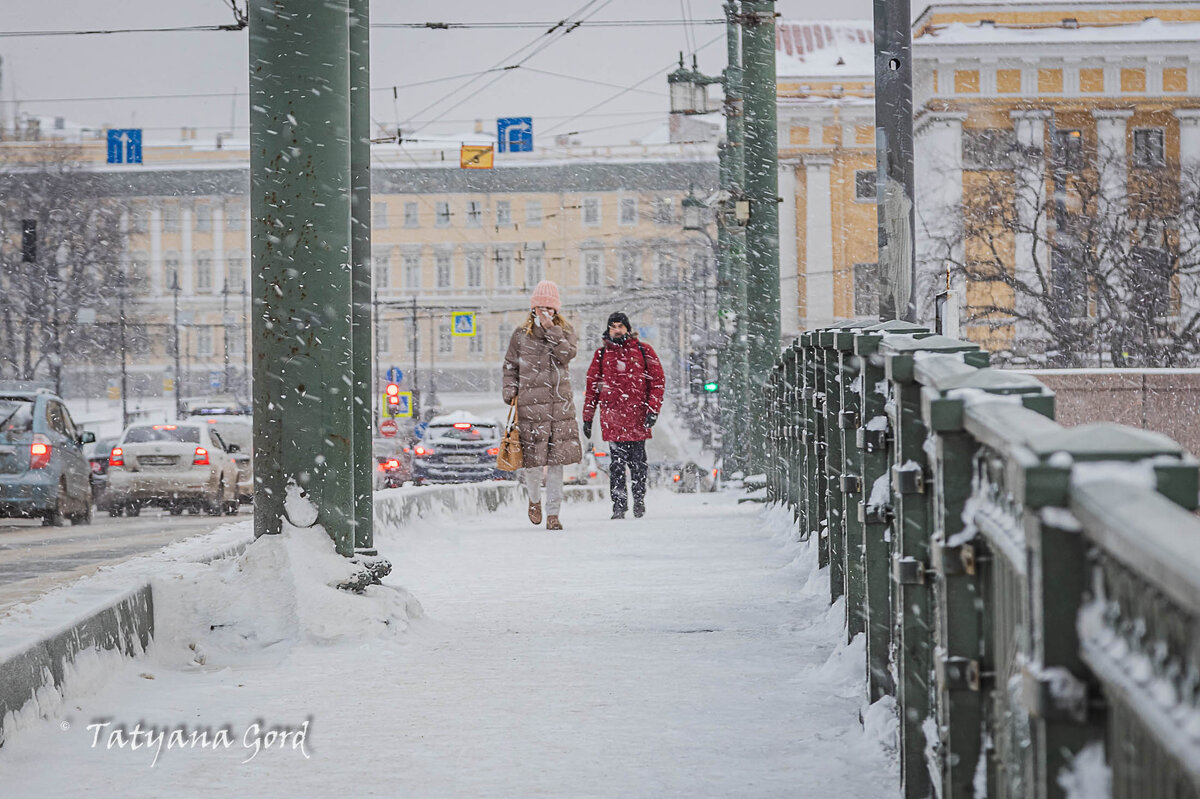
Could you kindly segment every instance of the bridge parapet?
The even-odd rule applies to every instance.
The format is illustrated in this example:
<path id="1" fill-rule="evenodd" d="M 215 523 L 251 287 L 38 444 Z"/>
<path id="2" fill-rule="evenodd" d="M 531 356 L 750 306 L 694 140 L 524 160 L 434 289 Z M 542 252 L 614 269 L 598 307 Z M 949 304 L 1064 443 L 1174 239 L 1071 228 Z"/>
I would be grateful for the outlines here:
<path id="1" fill-rule="evenodd" d="M 1200 519 L 1193 515 L 1200 491 L 1197 462 L 1167 436 L 1111 423 L 1066 428 L 1054 422 L 1055 394 L 1032 376 L 988 368 L 988 354 L 972 343 L 939 336 L 905 323 L 849 322 L 805 333 L 783 352 L 764 389 L 772 432 L 768 498 L 792 507 L 802 539 L 816 535 L 821 564 L 829 566 L 831 601 L 845 597 L 847 636 L 865 633 L 870 699 L 894 695 L 900 714 L 902 778 L 906 797 L 1066 796 L 1062 776 L 1086 747 L 1104 751 L 1114 797 L 1200 796 Z"/>

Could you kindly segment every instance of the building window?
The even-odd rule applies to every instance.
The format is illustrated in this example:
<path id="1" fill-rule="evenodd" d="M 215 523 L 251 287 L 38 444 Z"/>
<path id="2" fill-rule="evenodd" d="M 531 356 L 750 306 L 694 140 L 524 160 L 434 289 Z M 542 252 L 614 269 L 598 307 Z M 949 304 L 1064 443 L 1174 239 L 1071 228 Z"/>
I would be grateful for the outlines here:
<path id="1" fill-rule="evenodd" d="M 212 327 L 209 325 L 198 325 L 196 328 L 196 336 L 197 354 L 201 357 L 211 357 L 214 351 Z"/>
<path id="2" fill-rule="evenodd" d="M 229 346 L 230 354 L 239 356 L 244 354 L 246 341 L 245 336 L 245 329 L 240 325 L 227 325 L 225 328 L 225 336 Z"/>
<path id="3" fill-rule="evenodd" d="M 170 291 L 180 290 L 183 288 L 179 283 L 179 257 L 178 253 L 170 252 L 163 257 L 163 263 L 164 289 Z"/>
<path id="4" fill-rule="evenodd" d="M 435 227 L 449 227 L 451 223 L 451 218 L 449 202 L 445 201 L 438 201 L 435 206 Z"/>
<path id="5" fill-rule="evenodd" d="M 162 223 L 164 232 L 177 232 L 180 228 L 180 207 L 176 204 L 165 204 L 162 209 Z"/>
<path id="6" fill-rule="evenodd" d="M 1142 298 L 1140 305 L 1156 318 L 1167 317 L 1171 312 L 1171 268 L 1170 255 L 1164 250 L 1138 247 L 1131 250 L 1132 264 L 1129 282 L 1132 296 Z"/>
<path id="7" fill-rule="evenodd" d="M 619 216 L 618 221 L 620 225 L 625 226 L 636 225 L 638 214 L 638 203 L 636 198 L 621 198 L 619 202 Z"/>
<path id="8" fill-rule="evenodd" d="M 212 206 L 206 204 L 198 204 L 195 209 L 194 218 L 194 226 L 196 231 L 205 232 L 212 230 Z"/>
<path id="9" fill-rule="evenodd" d="M 526 213 L 526 225 L 535 227 L 542 225 L 543 215 L 542 202 L 539 200 L 528 200 L 525 207 Z"/>
<path id="10" fill-rule="evenodd" d="M 673 198 L 667 197 L 659 197 L 654 204 L 654 221 L 660 225 L 670 225 L 675 223 L 675 206 Z"/>
<path id="11" fill-rule="evenodd" d="M 127 284 L 134 294 L 144 293 L 149 283 L 149 268 L 147 254 L 143 252 L 136 252 L 131 255 L 128 268 Z"/>
<path id="12" fill-rule="evenodd" d="M 506 353 L 512 338 L 513 330 L 507 329 L 501 323 L 501 328 L 497 332 L 497 349 L 499 353 Z"/>
<path id="13" fill-rule="evenodd" d="M 1151 168 L 1165 166 L 1164 130 L 1160 128 L 1151 129 L 1136 129 L 1133 134 L 1133 159 L 1135 167 L 1144 168 Z"/>
<path id="14" fill-rule="evenodd" d="M 621 260 L 622 284 L 627 287 L 638 285 L 641 281 L 641 251 L 634 249 L 626 249 L 621 252 Z"/>
<path id="15" fill-rule="evenodd" d="M 1014 156 L 1018 149 L 1015 130 L 1008 129 L 992 128 L 968 129 L 962 131 L 961 148 L 961 158 L 965 169 L 981 171 L 1011 170 L 1014 164 Z"/>
<path id="16" fill-rule="evenodd" d="M 404 202 L 404 226 L 407 228 L 415 228 L 419 226 L 419 215 L 417 202 Z"/>
<path id="17" fill-rule="evenodd" d="M 245 228 L 247 211 L 245 204 L 239 201 L 228 203 L 226 207 L 225 223 L 227 230 L 242 230 Z"/>
<path id="18" fill-rule="evenodd" d="M 436 253 L 435 258 L 436 284 L 437 288 L 443 289 L 450 288 L 452 284 L 452 272 L 451 255 L 448 253 Z"/>
<path id="19" fill-rule="evenodd" d="M 373 262 L 374 266 L 373 275 L 374 287 L 377 289 L 388 289 L 390 286 L 390 252 L 386 251 L 382 251 L 373 255 Z"/>
<path id="20" fill-rule="evenodd" d="M 482 288 L 483 284 L 483 271 L 482 266 L 483 258 L 483 254 L 479 252 L 466 253 L 465 259 L 466 269 L 466 282 L 468 288 Z"/>
<path id="21" fill-rule="evenodd" d="M 479 354 L 484 352 L 484 331 L 482 323 L 477 318 L 476 323 L 475 334 L 468 338 L 469 346 L 469 352 L 473 354 Z"/>
<path id="22" fill-rule="evenodd" d="M 853 270 L 854 282 L 854 312 L 856 316 L 868 317 L 877 315 L 879 311 L 880 291 L 879 280 L 880 272 L 878 263 L 856 263 Z"/>
<path id="23" fill-rule="evenodd" d="M 496 224 L 499 226 L 507 226 L 512 224 L 511 201 L 498 201 L 496 205 Z"/>
<path id="24" fill-rule="evenodd" d="M 496 287 L 511 287 L 513 284 L 513 253 L 509 250 L 496 250 L 494 255 L 496 266 Z"/>
<path id="25" fill-rule="evenodd" d="M 598 286 L 602 285 L 602 275 L 603 271 L 602 260 L 602 255 L 600 251 L 594 250 L 583 253 L 584 271 L 584 286 Z"/>
<path id="26" fill-rule="evenodd" d="M 375 339 L 377 352 L 380 354 L 390 354 L 390 323 L 386 322 L 381 322 L 377 324 Z"/>
<path id="27" fill-rule="evenodd" d="M 865 202 L 875 202 L 877 193 L 877 174 L 875 170 L 857 170 L 855 173 L 855 197 L 856 201 Z"/>
<path id="28" fill-rule="evenodd" d="M 138 233 L 145 233 L 148 228 L 148 211 L 144 205 L 135 205 L 130 212 L 129 224 L 131 232 Z"/>
<path id="29" fill-rule="evenodd" d="M 655 252 L 655 265 L 656 279 L 659 285 L 667 286 L 672 285 L 676 282 L 675 265 L 673 255 L 668 251 L 664 250 L 660 250 Z"/>
<path id="30" fill-rule="evenodd" d="M 583 224 L 586 226 L 599 226 L 601 223 L 601 207 L 600 198 L 590 197 L 583 199 L 582 207 L 583 213 Z"/>
<path id="31" fill-rule="evenodd" d="M 380 229 L 388 227 L 388 210 L 386 202 L 373 202 L 372 227 Z"/>
<path id="32" fill-rule="evenodd" d="M 419 289 L 421 284 L 420 263 L 420 258 L 418 254 L 412 253 L 408 253 L 403 256 L 404 287 L 407 289 Z"/>
<path id="33" fill-rule="evenodd" d="M 197 292 L 211 292 L 213 284 L 212 255 L 207 253 L 201 253 L 197 255 L 196 262 L 195 280 Z"/>
<path id="34" fill-rule="evenodd" d="M 247 291 L 245 263 L 245 257 L 238 253 L 229 256 L 227 262 L 227 281 L 230 291 L 238 293 L 243 293 Z"/>
<path id="35" fill-rule="evenodd" d="M 540 282 L 545 279 L 545 267 L 544 252 L 539 250 L 526 250 L 525 257 L 525 283 L 530 290 Z"/>
<path id="36" fill-rule="evenodd" d="M 1055 166 L 1061 170 L 1068 172 L 1081 172 L 1085 165 L 1082 133 L 1078 130 L 1055 130 Z"/>
<path id="37" fill-rule="evenodd" d="M 471 227 L 478 227 L 482 226 L 482 214 L 483 210 L 481 201 L 472 200 L 467 202 L 467 225 Z"/>
<path id="38" fill-rule="evenodd" d="M 438 335 L 438 350 L 439 354 L 451 354 L 453 351 L 453 341 L 450 328 L 448 324 L 439 326 Z"/>

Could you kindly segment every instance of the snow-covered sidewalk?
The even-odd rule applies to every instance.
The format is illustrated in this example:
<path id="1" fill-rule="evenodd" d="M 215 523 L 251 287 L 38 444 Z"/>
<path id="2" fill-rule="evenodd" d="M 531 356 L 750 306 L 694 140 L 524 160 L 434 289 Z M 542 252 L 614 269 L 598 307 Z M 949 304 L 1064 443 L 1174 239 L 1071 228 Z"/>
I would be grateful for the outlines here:
<path id="1" fill-rule="evenodd" d="M 288 545 L 256 543 L 237 562 L 220 562 L 155 586 L 158 638 L 146 658 L 117 665 L 98 692 L 71 700 L 62 717 L 27 728 L 0 752 L 0 779 L 5 797 L 120 796 L 641 797 L 898 797 L 896 767 L 886 745 L 895 732 L 889 707 L 863 708 L 862 644 L 841 645 L 841 607 L 827 608 L 827 584 L 811 545 L 792 542 L 784 513 L 735 503 L 733 496 L 653 493 L 647 518 L 611 522 L 604 504 L 566 505 L 562 534 L 531 527 L 517 505 L 486 516 L 425 520 L 402 530 L 380 531 L 377 544 L 397 568 L 385 582 L 412 594 L 375 588 L 365 598 L 310 588 L 328 564 L 311 534 L 296 533 Z M 165 733 L 162 745 L 136 748 L 112 735 L 139 725 Z M 169 747 L 175 729 L 191 744 Z"/>

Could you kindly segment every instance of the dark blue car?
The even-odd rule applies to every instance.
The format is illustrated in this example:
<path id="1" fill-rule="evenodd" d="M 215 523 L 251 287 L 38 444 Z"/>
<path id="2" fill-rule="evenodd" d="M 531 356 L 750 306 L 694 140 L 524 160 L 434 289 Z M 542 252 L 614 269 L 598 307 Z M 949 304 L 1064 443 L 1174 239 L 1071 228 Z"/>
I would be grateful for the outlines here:
<path id="1" fill-rule="evenodd" d="M 92 521 L 92 494 L 89 464 L 83 453 L 83 444 L 95 441 L 95 434 L 77 429 L 62 399 L 45 389 L 32 389 L 0 383 L 0 517 L 40 517 L 46 525 L 62 525 L 66 519 L 79 525 Z"/>

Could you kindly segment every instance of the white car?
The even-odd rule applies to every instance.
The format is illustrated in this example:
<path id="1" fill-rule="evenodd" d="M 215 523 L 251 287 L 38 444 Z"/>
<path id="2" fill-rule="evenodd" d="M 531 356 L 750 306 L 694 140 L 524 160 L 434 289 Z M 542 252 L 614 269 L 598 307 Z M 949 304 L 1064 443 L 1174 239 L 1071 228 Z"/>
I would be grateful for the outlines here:
<path id="1" fill-rule="evenodd" d="M 203 510 L 211 515 L 236 514 L 238 510 L 238 468 L 233 457 L 239 447 L 225 442 L 213 427 L 201 421 L 190 420 L 166 424 L 136 424 L 128 427 L 110 453 L 108 475 L 108 507 L 111 515 L 137 515 L 143 506 L 153 505 L 167 508 L 172 515 L 178 515 L 186 509 L 193 514 Z"/>
<path id="2" fill-rule="evenodd" d="M 192 416 L 188 421 L 198 421 L 210 425 L 218 434 L 226 445 L 233 445 L 237 450 L 232 450 L 238 469 L 237 484 L 237 499 L 244 505 L 252 502 L 254 493 L 253 476 L 253 422 L 251 416 L 240 414 L 219 414 L 204 416 Z"/>

